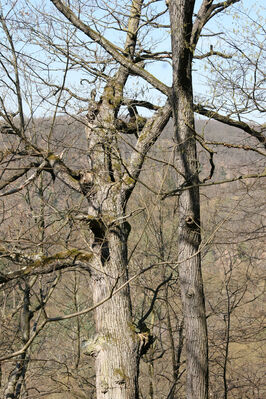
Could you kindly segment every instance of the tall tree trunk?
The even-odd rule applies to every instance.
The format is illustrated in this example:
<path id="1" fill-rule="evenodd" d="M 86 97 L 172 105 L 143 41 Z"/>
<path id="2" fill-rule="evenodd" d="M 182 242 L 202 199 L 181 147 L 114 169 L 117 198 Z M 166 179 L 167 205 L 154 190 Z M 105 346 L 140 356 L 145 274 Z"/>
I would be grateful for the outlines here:
<path id="1" fill-rule="evenodd" d="M 5 388 L 4 395 L 4 399 L 18 399 L 21 393 L 21 389 L 24 382 L 29 361 L 26 351 L 19 356 L 16 362 L 15 366 L 12 370 L 9 375 L 7 384 Z M 30 306 L 30 287 L 27 280 L 24 281 L 25 284 L 23 301 L 23 305 L 21 311 L 20 324 L 21 336 L 23 344 L 26 344 L 29 338 L 30 332 L 30 321 L 31 317 Z"/>
<path id="2" fill-rule="evenodd" d="M 127 75 L 126 69 L 120 68 L 117 74 L 107 85 L 100 101 L 91 105 L 88 116 L 87 134 L 88 140 L 88 154 L 91 168 L 89 172 L 85 173 L 80 182 L 81 188 L 88 201 L 88 222 L 93 235 L 93 241 L 91 247 L 94 254 L 91 266 L 91 278 L 94 303 L 97 304 L 110 295 L 113 290 L 127 281 L 127 244 L 130 226 L 125 217 L 126 204 L 134 188 L 147 152 L 159 136 L 168 121 L 171 114 L 171 108 L 168 104 L 147 121 L 140 135 L 126 172 L 123 169 L 117 141 L 115 124 L 116 120 L 116 105 L 120 102 L 123 85 Z M 96 383 L 97 399 L 138 399 L 138 366 L 140 357 L 141 339 L 141 334 L 136 333 L 133 323 L 132 317 L 129 287 L 126 287 L 95 310 L 96 336 L 87 344 L 87 352 L 96 356 Z"/>
<path id="3" fill-rule="evenodd" d="M 95 340 L 96 346 L 96 379 L 97 399 L 105 398 L 110 399 L 134 399 L 138 397 L 138 384 L 137 380 L 138 372 L 138 339 L 133 326 L 129 293 L 128 288 L 125 288 L 105 303 L 97 308 L 95 312 L 95 319 L 97 335 Z M 105 243 L 101 248 L 99 243 L 99 255 L 95 260 L 93 265 L 92 276 L 93 293 L 94 303 L 97 303 L 109 295 L 116 286 L 124 283 L 127 279 L 127 258 L 126 249 L 128 232 L 127 225 L 118 225 L 106 232 Z"/>
<path id="4" fill-rule="evenodd" d="M 128 286 L 111 297 L 112 290 L 121 285 L 127 281 L 127 242 L 130 226 L 125 217 L 126 204 L 134 188 L 147 152 L 159 136 L 169 119 L 172 110 L 168 103 L 143 125 L 139 126 L 138 118 L 135 114 L 136 131 L 139 137 L 136 146 L 136 151 L 133 151 L 130 161 L 122 159 L 117 141 L 119 129 L 117 116 L 123 100 L 123 91 L 130 72 L 127 68 L 121 65 L 114 76 L 108 78 L 102 95 L 99 101 L 95 101 L 96 94 L 92 92 L 91 101 L 89 105 L 86 131 L 88 143 L 88 170 L 80 175 L 79 182 L 80 188 L 88 202 L 88 225 L 93 234 L 91 245 L 93 253 L 93 259 L 90 263 L 91 267 L 91 286 L 95 305 L 110 295 L 109 300 L 96 308 L 95 315 L 96 335 L 86 343 L 86 352 L 96 357 L 96 399 L 138 399 L 138 365 L 140 357 L 141 334 L 136 333 L 133 325 L 129 290 Z M 143 0 L 132 0 L 126 40 L 123 53 L 131 62 L 133 61 Z M 58 0 L 51 0 L 56 7 L 76 26 L 95 40 L 96 33 L 82 23 L 65 4 Z"/>
<path id="5" fill-rule="evenodd" d="M 114 77 L 109 79 L 99 102 L 92 101 L 89 108 L 87 132 L 88 146 L 88 157 L 90 165 L 90 172 L 84 175 L 81 187 L 88 200 L 89 207 L 88 212 L 89 225 L 94 237 L 92 245 L 94 256 L 91 270 L 93 299 L 95 305 L 111 294 L 114 289 L 126 282 L 128 278 L 127 263 L 127 242 L 130 229 L 130 225 L 125 219 L 126 204 L 130 194 L 126 195 L 122 187 L 124 173 L 119 148 L 116 128 L 117 114 L 123 98 L 123 90 L 129 75 L 129 71 L 121 65 Z M 96 357 L 95 365 L 96 369 L 96 399 L 138 399 L 138 338 L 133 326 L 130 294 L 127 286 L 95 310 L 96 335 L 93 340 L 91 351 Z M 125 53 L 129 59 L 133 60 L 135 49 L 138 29 L 143 0 L 132 0 L 130 15 L 128 22 L 128 32 L 124 48 Z"/>
<path id="6" fill-rule="evenodd" d="M 91 265 L 91 283 L 94 305 L 111 295 L 113 290 L 127 281 L 127 242 L 130 226 L 124 219 L 125 213 L 126 199 L 121 189 L 123 174 L 117 142 L 115 123 L 117 106 L 119 106 L 124 83 L 128 76 L 127 71 L 122 69 L 107 85 L 99 103 L 93 103 L 88 115 L 87 135 L 88 139 L 88 153 L 91 170 L 85 174 L 81 182 L 81 187 L 88 200 L 88 222 L 93 235 L 91 246 L 94 256 Z M 122 290 L 96 309 L 95 314 L 96 336 L 90 341 L 87 351 L 96 357 L 96 385 L 97 399 L 134 399 L 138 397 L 137 372 L 138 347 L 137 336 L 134 331 L 132 319 L 129 291 L 128 287 Z"/>
<path id="7" fill-rule="evenodd" d="M 179 227 L 178 231 L 179 237 L 179 271 L 181 294 L 184 316 L 186 346 L 187 399 L 206 399 L 208 395 L 208 358 L 207 329 L 201 265 L 201 256 L 199 249 L 201 240 L 200 221 L 200 207 L 198 165 L 194 124 L 192 77 L 191 70 L 193 50 L 190 45 L 190 41 L 192 25 L 192 16 L 194 8 L 194 0 L 169 0 L 173 62 L 173 73 L 172 104 L 177 152 L 178 167 L 181 173 L 179 180 L 180 193 L 179 198 Z"/>

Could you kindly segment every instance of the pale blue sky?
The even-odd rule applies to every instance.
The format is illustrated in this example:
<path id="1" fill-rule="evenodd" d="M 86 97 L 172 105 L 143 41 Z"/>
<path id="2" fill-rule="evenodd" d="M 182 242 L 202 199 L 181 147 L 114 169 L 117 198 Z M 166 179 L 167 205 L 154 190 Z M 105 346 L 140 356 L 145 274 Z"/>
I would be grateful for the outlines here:
<path id="1" fill-rule="evenodd" d="M 245 29 L 239 27 L 243 23 L 245 27 L 245 13 L 249 14 L 256 22 L 262 16 L 266 17 L 265 10 L 265 0 L 243 0 L 230 8 L 226 11 L 216 16 L 207 24 L 206 28 L 213 32 L 224 32 L 225 36 L 235 29 Z M 200 61 L 195 60 L 193 68 L 194 72 L 193 78 L 195 99 L 206 96 L 210 97 L 210 91 L 206 81 L 206 77 L 211 76 L 210 72 L 210 68 L 207 63 L 207 59 Z M 147 65 L 147 69 L 170 87 L 172 79 L 172 73 L 171 66 L 166 63 L 159 62 L 151 65 Z M 216 51 L 226 51 L 225 47 L 225 43 L 215 37 L 211 38 L 204 38 L 200 40 L 198 47 L 199 51 L 203 53 L 209 50 L 211 43 Z M 81 91 L 85 89 L 90 90 L 89 86 L 80 86 L 80 78 L 87 76 L 80 72 L 70 72 L 69 77 L 70 81 L 76 85 Z M 142 97 L 147 99 L 147 95 L 152 100 L 159 100 L 162 104 L 164 99 L 161 94 L 145 85 L 144 91 Z M 138 97 L 141 98 L 141 92 L 140 88 L 143 88 L 143 82 L 135 77 L 130 78 L 129 91 L 138 93 Z M 160 45 L 160 49 L 166 50 L 170 50 L 170 32 L 166 33 L 164 41 Z M 36 0 L 29 0 L 26 4 L 35 4 L 39 3 L 45 5 L 51 4 L 48 0 L 44 1 Z M 113 32 L 108 39 L 113 40 L 120 35 Z M 196 0 L 195 13 L 201 4 L 201 0 Z M 242 13 L 239 18 L 235 18 L 236 10 L 240 10 Z M 58 77 L 58 82 L 62 81 L 62 73 L 53 75 Z M 152 39 L 157 40 L 157 34 L 155 29 Z M 221 61 L 217 57 L 212 57 L 216 63 Z M 159 1 L 158 7 L 163 7 L 164 3 Z M 23 4 L 23 0 L 19 0 L 17 4 Z M 158 28 L 158 38 L 161 32 Z M 7 1 L 9 5 L 11 4 Z"/>
<path id="2" fill-rule="evenodd" d="M 262 26 L 266 26 L 265 0 L 243 0 L 230 7 L 225 11 L 217 15 L 206 24 L 205 32 L 223 32 L 222 38 L 226 39 L 233 35 L 237 38 L 241 38 L 242 34 L 248 34 L 248 30 L 252 30 L 253 24 L 252 19 L 256 22 L 260 21 Z M 211 98 L 210 91 L 210 87 L 207 83 L 206 79 L 212 76 L 210 64 L 209 66 L 207 58 L 203 60 L 194 60 L 193 73 L 193 78 L 194 96 L 196 101 L 205 97 Z M 209 38 L 205 37 L 199 41 L 197 48 L 200 54 L 209 51 L 211 43 L 213 45 L 213 49 L 228 54 L 234 54 L 235 50 L 228 46 L 226 42 L 216 37 Z M 151 72 L 170 86 L 172 81 L 172 76 L 171 67 L 165 63 L 151 65 L 149 68 Z M 225 70 L 228 66 L 226 61 L 219 57 L 211 57 L 210 59 L 216 66 L 223 63 Z M 263 122 L 259 113 L 253 113 L 251 117 L 259 122 Z M 257 51 L 257 48 L 250 46 L 249 50 L 250 56 Z M 197 11 L 201 3 L 201 0 L 196 0 L 195 11 Z M 262 43 L 264 39 L 264 49 L 265 45 L 266 37 L 259 36 Z M 217 75 L 213 75 L 214 80 Z M 254 76 L 248 76 L 252 79 Z M 251 19 L 247 18 L 248 14 Z"/>

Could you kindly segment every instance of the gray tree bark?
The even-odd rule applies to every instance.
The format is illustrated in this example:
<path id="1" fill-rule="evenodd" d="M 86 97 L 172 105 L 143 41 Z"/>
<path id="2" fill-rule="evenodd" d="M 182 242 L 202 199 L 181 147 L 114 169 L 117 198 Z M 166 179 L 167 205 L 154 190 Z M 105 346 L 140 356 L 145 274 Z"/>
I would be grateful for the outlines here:
<path id="1" fill-rule="evenodd" d="M 111 294 L 114 289 L 124 284 L 128 280 L 127 267 L 127 241 L 130 230 L 130 226 L 125 217 L 126 204 L 135 185 L 147 152 L 161 132 L 169 119 L 171 112 L 170 105 L 166 106 L 147 122 L 143 129 L 136 146 L 137 150 L 133 155 L 126 173 L 120 162 L 119 149 L 115 132 L 116 110 L 115 104 L 119 104 L 124 83 L 128 72 L 122 67 L 107 86 L 100 101 L 89 116 L 87 129 L 88 145 L 88 153 L 90 158 L 91 170 L 81 183 L 81 188 L 88 199 L 88 222 L 94 237 L 91 247 L 94 255 L 91 265 L 91 286 L 95 305 Z M 102 305 L 96 308 L 95 319 L 97 334 L 94 338 L 89 350 L 96 359 L 96 383 L 97 399 L 132 399 L 138 398 L 138 366 L 140 355 L 139 351 L 141 342 L 133 324 L 130 297 L 129 287 L 126 287 Z"/>
<path id="2" fill-rule="evenodd" d="M 178 211 L 179 221 L 178 233 L 179 237 L 179 271 L 181 295 L 184 317 L 186 344 L 187 399 L 206 399 L 208 395 L 208 356 L 207 329 L 201 265 L 200 244 L 201 240 L 200 219 L 200 207 L 198 165 L 194 124 L 192 77 L 191 71 L 193 52 L 193 48 L 190 43 L 192 28 L 192 18 L 195 0 L 170 0 L 169 9 L 171 24 L 171 31 L 173 66 L 172 106 L 174 121 L 175 136 L 177 147 L 177 159 L 178 167 L 181 173 L 179 180 L 179 207 Z"/>
<path id="3" fill-rule="evenodd" d="M 126 201 L 121 197 L 122 172 L 119 163 L 114 163 L 119 157 L 119 152 L 116 141 L 114 124 L 115 116 L 113 93 L 117 90 L 113 87 L 107 86 L 103 95 L 98 115 L 93 121 L 89 121 L 87 130 L 88 142 L 88 151 L 91 162 L 91 170 L 86 182 L 83 182 L 83 190 L 89 190 L 85 192 L 89 205 L 88 212 L 89 224 L 94 236 L 92 247 L 94 256 L 91 266 L 91 286 L 95 305 L 111 294 L 112 290 L 126 282 L 127 278 L 127 239 L 129 232 L 129 224 L 122 219 L 125 214 Z M 94 340 L 95 346 L 92 350 L 96 360 L 96 383 L 97 399 L 104 398 L 137 398 L 137 340 L 134 333 L 129 293 L 129 289 L 125 288 L 105 303 L 97 308 L 95 312 L 95 319 L 97 335 Z"/>
<path id="4" fill-rule="evenodd" d="M 130 226 L 125 216 L 127 202 L 135 186 L 146 155 L 149 150 L 159 136 L 171 116 L 171 108 L 168 103 L 158 111 L 144 124 L 139 125 L 136 119 L 136 132 L 138 132 L 138 139 L 130 161 L 126 161 L 126 170 L 118 147 L 117 115 L 123 100 L 123 90 L 129 76 L 135 66 L 134 55 L 143 0 L 133 0 L 127 30 L 127 36 L 124 48 L 123 55 L 115 49 L 111 43 L 87 26 L 60 0 L 51 0 L 54 5 L 78 28 L 91 38 L 102 45 L 110 54 L 114 55 L 120 66 L 114 76 L 110 76 L 100 99 L 97 103 L 93 92 L 91 104 L 89 105 L 87 126 L 88 154 L 89 168 L 79 181 L 80 189 L 88 200 L 88 223 L 93 235 L 93 241 L 91 247 L 94 256 L 91 264 L 91 286 L 95 306 L 107 297 L 111 297 L 108 301 L 95 309 L 96 336 L 91 339 L 87 347 L 87 352 L 96 357 L 96 393 L 97 399 L 138 399 L 138 368 L 141 342 L 133 324 L 129 291 L 129 287 L 125 288 L 112 297 L 112 290 L 124 284 L 127 280 L 127 242 Z M 150 77 L 144 69 L 136 66 L 137 72 L 141 71 Z M 132 134 L 132 125 L 129 132 Z M 152 81 L 158 81 L 152 77 Z"/>
<path id="5" fill-rule="evenodd" d="M 136 147 L 137 148 L 125 172 L 117 140 L 117 114 L 123 98 L 123 89 L 129 75 L 129 70 L 121 65 L 114 77 L 109 79 L 99 103 L 92 101 L 89 108 L 87 129 L 88 151 L 90 170 L 81 182 L 81 188 L 88 201 L 88 216 L 89 226 L 93 234 L 92 250 L 94 255 L 91 267 L 91 282 L 94 304 L 98 303 L 111 294 L 113 289 L 124 284 L 128 278 L 127 239 L 131 228 L 125 217 L 126 205 L 131 193 L 134 188 L 147 152 L 159 135 L 169 119 L 171 111 L 168 104 L 143 126 Z M 96 330 L 97 334 L 93 340 L 94 344 L 90 349 L 96 360 L 96 391 L 97 399 L 138 399 L 138 371 L 141 343 L 133 323 L 129 287 L 127 286 L 108 301 L 96 308 L 95 315 Z M 131 17 L 129 21 L 127 38 L 124 52 L 130 60 L 133 57 L 136 43 L 136 36 L 143 0 L 132 1 Z M 136 120 L 136 132 L 138 128 Z"/>
<path id="6" fill-rule="evenodd" d="M 4 399 L 16 399 L 20 397 L 21 389 L 24 382 L 29 360 L 26 351 L 19 356 L 16 362 L 15 366 L 9 374 L 8 381 L 5 388 L 4 395 Z M 23 300 L 23 305 L 21 311 L 20 323 L 21 337 L 24 344 L 28 341 L 30 333 L 30 319 L 31 315 L 30 310 L 30 287 L 27 281 L 25 279 L 25 284 Z"/>

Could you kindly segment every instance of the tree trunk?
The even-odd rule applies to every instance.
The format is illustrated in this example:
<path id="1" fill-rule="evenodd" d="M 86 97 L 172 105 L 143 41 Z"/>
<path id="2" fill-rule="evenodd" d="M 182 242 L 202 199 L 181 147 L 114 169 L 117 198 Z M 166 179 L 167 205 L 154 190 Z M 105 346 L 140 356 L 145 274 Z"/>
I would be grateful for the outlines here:
<path id="1" fill-rule="evenodd" d="M 169 119 L 171 112 L 171 108 L 168 104 L 147 121 L 136 144 L 137 151 L 133 152 L 126 173 L 123 169 L 115 128 L 116 116 L 116 105 L 120 102 L 122 89 L 128 73 L 121 67 L 119 71 L 107 85 L 100 101 L 91 105 L 88 116 L 87 136 L 88 140 L 88 153 L 90 165 L 90 172 L 85 173 L 80 182 L 81 189 L 88 200 L 88 222 L 93 235 L 93 241 L 90 246 L 94 254 L 91 266 L 91 276 L 94 304 L 97 304 L 110 295 L 112 290 L 120 286 L 127 281 L 128 277 L 127 241 L 130 230 L 130 226 L 125 217 L 126 204 L 134 188 L 147 152 L 159 136 Z M 96 357 L 96 381 L 97 399 L 138 399 L 138 369 L 142 346 L 141 335 L 136 332 L 133 324 L 129 289 L 128 285 L 95 310 L 96 336 L 92 339 L 87 347 L 87 352 Z"/>
<path id="2" fill-rule="evenodd" d="M 131 307 L 129 292 L 129 288 L 125 288 L 118 293 L 110 298 L 108 301 L 96 308 L 95 313 L 95 319 L 96 335 L 93 339 L 89 354 L 95 356 L 96 382 L 97 399 L 105 398 L 106 399 L 136 399 L 138 396 L 138 386 L 137 382 L 138 372 L 138 342 L 132 320 Z M 94 304 L 97 304 L 110 295 L 111 295 L 113 290 L 127 281 L 127 239 L 129 231 L 127 223 L 123 223 L 106 230 L 104 238 L 102 242 L 95 240 L 93 245 L 94 255 L 94 259 L 91 265 L 91 284 Z"/>
<path id="3" fill-rule="evenodd" d="M 134 399 L 138 397 L 138 386 L 137 382 L 138 370 L 138 345 L 137 336 L 132 321 L 131 307 L 129 293 L 129 289 L 125 288 L 105 303 L 97 308 L 95 312 L 95 319 L 97 335 L 95 340 L 96 346 L 96 379 L 97 399 L 105 398 L 106 399 Z M 127 225 L 122 224 L 111 229 L 106 234 L 106 238 L 105 247 L 99 248 L 101 252 L 93 264 L 92 277 L 94 303 L 96 304 L 109 295 L 113 289 L 122 284 L 127 280 L 127 258 L 126 249 L 128 232 Z"/>
<path id="4" fill-rule="evenodd" d="M 4 395 L 4 399 L 18 399 L 21 393 L 21 389 L 25 380 L 26 373 L 29 361 L 27 354 L 27 351 L 21 354 L 16 362 L 15 366 L 12 370 L 9 375 L 7 384 L 5 388 Z M 29 339 L 30 333 L 30 320 L 31 316 L 30 307 L 30 287 L 26 279 L 24 282 L 25 284 L 23 302 L 23 306 L 21 310 L 20 325 L 21 336 L 23 344 L 26 344 Z"/>
<path id="5" fill-rule="evenodd" d="M 175 136 L 177 147 L 177 159 L 178 167 L 181 173 L 179 180 L 180 191 L 179 196 L 179 227 L 178 231 L 179 237 L 179 271 L 181 294 L 184 316 L 186 344 L 187 399 L 206 399 L 208 395 L 208 362 L 207 329 L 201 265 L 201 255 L 199 251 L 201 239 L 200 220 L 200 208 L 198 164 L 194 126 L 193 98 L 191 69 L 193 52 L 190 43 L 192 24 L 192 17 L 194 6 L 194 0 L 170 0 L 169 5 L 171 24 L 171 30 L 173 61 L 173 76 L 172 105 L 174 121 Z"/>
<path id="6" fill-rule="evenodd" d="M 136 132 L 140 133 L 136 146 L 136 150 L 132 154 L 130 161 L 122 159 L 118 144 L 117 117 L 123 98 L 123 90 L 129 75 L 129 70 L 121 65 L 114 76 L 108 78 L 102 95 L 99 101 L 95 102 L 95 93 L 92 92 L 91 101 L 89 105 L 86 131 L 88 144 L 88 170 L 80 173 L 79 183 L 80 189 L 88 201 L 88 224 L 92 233 L 91 249 L 93 253 L 93 259 L 90 263 L 91 269 L 91 285 L 94 304 L 96 305 L 110 295 L 109 300 L 96 308 L 95 315 L 96 335 L 86 343 L 86 352 L 96 357 L 96 399 L 138 399 L 138 366 L 140 358 L 141 334 L 136 333 L 132 319 L 131 304 L 128 286 L 112 297 L 112 291 L 127 282 L 127 242 L 130 226 L 125 217 L 126 204 L 134 188 L 147 152 L 159 136 L 169 119 L 171 112 L 171 108 L 168 103 L 143 125 L 139 126 L 135 113 Z M 133 0 L 128 25 L 124 53 L 129 60 L 133 61 L 137 40 L 137 36 L 143 0 Z M 69 19 L 80 28 L 80 23 L 73 15 L 70 9 L 61 2 L 51 0 L 55 5 Z"/>
<path id="7" fill-rule="evenodd" d="M 123 173 L 119 161 L 119 150 L 115 133 L 116 105 L 120 100 L 119 94 L 127 77 L 127 71 L 120 70 L 118 75 L 107 84 L 102 97 L 98 104 L 94 103 L 89 111 L 87 132 L 88 142 L 88 153 L 91 170 L 85 174 L 81 182 L 81 187 L 88 200 L 88 222 L 93 235 L 91 246 L 94 256 L 91 265 L 91 285 L 94 304 L 97 304 L 110 295 L 111 299 L 95 309 L 96 336 L 89 341 L 87 352 L 95 357 L 96 363 L 96 385 L 97 399 L 134 399 L 138 397 L 137 377 L 138 373 L 138 344 L 132 321 L 131 306 L 128 286 L 113 296 L 111 295 L 113 290 L 127 281 L 127 240 L 130 229 L 129 223 L 124 220 L 126 200 L 121 189 Z"/>
<path id="8" fill-rule="evenodd" d="M 92 101 L 89 107 L 87 132 L 88 146 L 88 158 L 90 165 L 90 172 L 86 174 L 81 182 L 81 187 L 88 200 L 89 207 L 88 212 L 89 225 L 94 237 L 92 245 L 94 256 L 91 269 L 93 300 L 96 305 L 111 294 L 113 290 L 127 281 L 128 277 L 127 241 L 130 230 L 130 225 L 125 219 L 125 212 L 128 196 L 122 188 L 124 174 L 118 142 L 116 127 L 117 114 L 121 104 L 124 87 L 129 75 L 129 71 L 121 65 L 114 77 L 109 79 L 99 102 Z M 130 294 L 127 286 L 95 310 L 95 321 L 97 334 L 94 338 L 91 353 L 96 356 L 96 399 L 138 399 L 138 337 L 133 326 Z M 128 25 L 128 33 L 125 44 L 124 50 L 130 60 L 134 57 L 137 33 L 143 0 L 133 0 Z"/>

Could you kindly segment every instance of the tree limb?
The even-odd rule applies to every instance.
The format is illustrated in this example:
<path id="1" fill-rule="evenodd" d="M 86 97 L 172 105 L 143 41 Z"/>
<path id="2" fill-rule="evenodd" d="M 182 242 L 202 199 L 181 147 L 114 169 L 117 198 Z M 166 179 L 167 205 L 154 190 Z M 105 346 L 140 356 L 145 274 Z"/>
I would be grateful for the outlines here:
<path id="1" fill-rule="evenodd" d="M 26 187 L 37 178 L 47 165 L 47 161 L 45 159 L 37 168 L 35 172 L 19 186 L 4 193 L 0 194 L 0 197 L 2 197 L 10 195 L 18 192 L 22 190 Z"/>
<path id="2" fill-rule="evenodd" d="M 102 47 L 121 65 L 128 69 L 135 74 L 143 78 L 155 88 L 167 96 L 169 96 L 170 88 L 159 80 L 154 76 L 147 71 L 136 64 L 123 54 L 121 49 L 116 46 L 111 42 L 97 32 L 92 29 L 78 18 L 69 7 L 66 6 L 62 1 L 58 0 L 50 0 L 61 13 L 76 27 L 97 43 Z"/>
<path id="3" fill-rule="evenodd" d="M 266 137 L 260 132 L 250 127 L 247 123 L 240 121 L 236 121 L 226 116 L 224 116 L 214 111 L 209 110 L 203 107 L 202 105 L 198 104 L 194 104 L 194 111 L 199 114 L 202 115 L 206 116 L 210 118 L 226 124 L 241 129 L 250 135 L 256 138 L 259 142 L 263 144 L 266 149 Z"/>
<path id="4" fill-rule="evenodd" d="M 91 261 L 94 253 L 79 250 L 75 249 L 71 249 L 63 252 L 56 253 L 50 256 L 44 256 L 41 254 L 30 255 L 26 255 L 21 251 L 11 252 L 0 246 L 0 256 L 11 260 L 16 263 L 20 263 L 26 265 L 19 269 L 12 271 L 8 273 L 4 273 L 0 272 L 0 284 L 6 283 L 9 281 L 29 275 L 33 274 L 39 268 L 43 268 L 49 264 L 49 272 L 76 265 L 75 261 Z M 45 272 L 47 273 L 47 269 Z"/>

